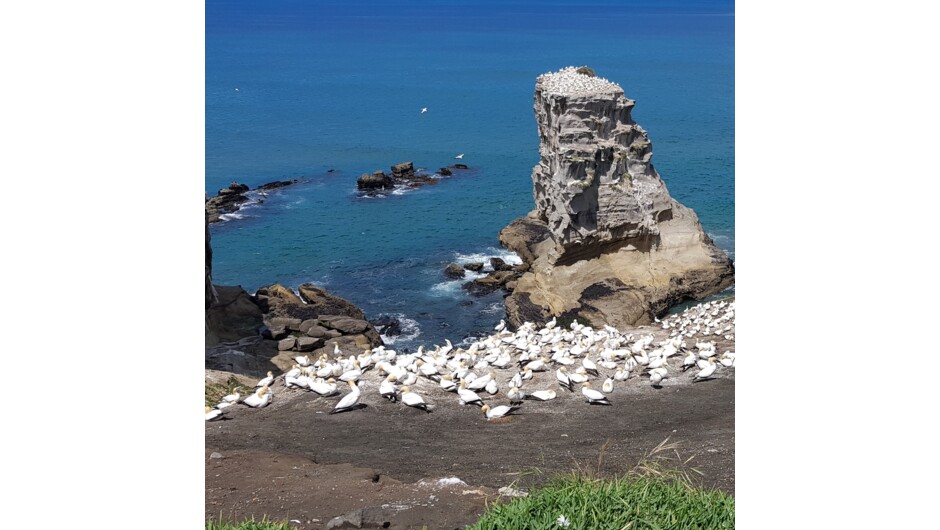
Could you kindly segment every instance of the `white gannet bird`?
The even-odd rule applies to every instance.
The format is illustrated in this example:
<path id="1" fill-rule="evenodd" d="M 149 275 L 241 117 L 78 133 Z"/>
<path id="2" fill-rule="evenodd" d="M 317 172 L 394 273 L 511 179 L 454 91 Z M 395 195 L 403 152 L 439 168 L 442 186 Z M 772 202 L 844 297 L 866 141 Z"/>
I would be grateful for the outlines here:
<path id="1" fill-rule="evenodd" d="M 522 378 L 522 372 L 517 372 L 512 378 L 509 383 L 511 387 L 521 388 L 523 379 Z"/>
<path id="2" fill-rule="evenodd" d="M 604 393 L 608 393 L 612 392 L 613 388 L 613 382 L 614 380 L 612 378 L 608 377 L 604 382 L 602 386 L 602 390 Z"/>
<path id="3" fill-rule="evenodd" d="M 423 107 L 421 110 L 421 114 L 427 113 L 428 109 L 427 107 Z"/>
<path id="4" fill-rule="evenodd" d="M 206 421 L 216 421 L 220 420 L 229 419 L 225 415 L 226 411 L 225 411 L 207 406 L 205 407 Z"/>
<path id="5" fill-rule="evenodd" d="M 525 399 L 525 393 L 517 387 L 512 386 L 507 394 L 508 399 L 509 399 L 511 404 L 520 403 Z"/>
<path id="6" fill-rule="evenodd" d="M 707 362 L 708 362 L 708 366 L 704 367 L 699 373 L 697 373 L 693 379 L 693 382 L 702 380 L 710 378 L 716 370 L 718 365 L 714 358 L 709 358 Z"/>
<path id="7" fill-rule="evenodd" d="M 618 368 L 613 377 L 617 381 L 622 381 L 627 380 L 630 376 L 630 371 L 626 370 L 622 367 Z"/>
<path id="8" fill-rule="evenodd" d="M 408 386 L 402 386 L 401 390 L 402 394 L 402 402 L 409 406 L 421 409 L 428 413 L 432 412 L 421 396 L 414 392 L 411 392 Z"/>
<path id="9" fill-rule="evenodd" d="M 328 396 L 334 394 L 337 390 L 337 385 L 334 378 L 330 378 L 326 381 L 320 380 L 308 382 L 308 387 L 313 391 L 322 396 Z"/>
<path id="10" fill-rule="evenodd" d="M 351 391 L 339 401 L 332 411 L 329 414 L 339 413 L 351 410 L 357 405 L 360 395 L 360 391 L 355 382 L 350 380 L 348 383 Z"/>
<path id="11" fill-rule="evenodd" d="M 380 383 L 379 390 L 380 395 L 392 402 L 397 402 L 397 391 L 393 381 L 396 381 L 395 376 L 390 374 Z"/>
<path id="12" fill-rule="evenodd" d="M 508 406 L 504 405 L 498 406 L 492 409 L 487 405 L 484 405 L 481 409 L 487 420 L 504 417 L 521 408 L 520 406 Z"/>
<path id="13" fill-rule="evenodd" d="M 466 388 L 466 383 L 462 380 L 457 390 L 457 391 L 461 404 L 475 404 L 479 406 L 483 405 L 482 399 L 474 392 Z"/>
<path id="14" fill-rule="evenodd" d="M 456 159 L 462 159 L 464 156 L 464 154 L 459 154 L 454 157 Z"/>
<path id="15" fill-rule="evenodd" d="M 681 367 L 684 372 L 696 365 L 698 359 L 698 355 L 694 352 L 690 352 L 684 359 Z"/>
<path id="16" fill-rule="evenodd" d="M 362 374 L 362 370 L 360 369 L 358 360 L 354 360 L 352 369 L 344 372 L 340 375 L 339 380 L 345 382 L 358 381 Z"/>
<path id="17" fill-rule="evenodd" d="M 590 404 L 612 405 L 611 404 L 608 399 L 602 393 L 590 388 L 590 382 L 584 382 L 582 386 L 582 393 Z"/>
<path id="18" fill-rule="evenodd" d="M 573 383 L 578 384 L 586 382 L 590 379 L 589 378 L 586 371 L 583 367 L 579 367 L 574 373 L 568 374 L 569 380 Z"/>
<path id="19" fill-rule="evenodd" d="M 297 376 L 293 376 L 289 373 L 285 374 L 284 381 L 285 386 L 289 388 L 297 387 L 304 388 L 308 387 L 309 381 L 308 377 L 304 375 L 299 374 L 299 371 Z"/>
<path id="20" fill-rule="evenodd" d="M 599 375 L 596 364 L 586 357 L 582 358 L 582 365 L 586 372 L 596 377 Z"/>
<path id="21" fill-rule="evenodd" d="M 533 392 L 523 397 L 535 399 L 541 401 L 545 401 L 553 399 L 557 396 L 554 390 L 548 389 L 550 390 L 543 390 Z"/>
<path id="22" fill-rule="evenodd" d="M 269 386 L 263 386 L 253 394 L 245 398 L 242 403 L 250 407 L 257 408 L 262 408 L 266 406 L 271 402 L 272 395 L 269 391 Z"/>
<path id="23" fill-rule="evenodd" d="M 305 355 L 303 356 L 296 356 L 294 359 L 299 366 L 304 367 L 308 366 L 310 363 L 309 358 Z"/>
<path id="24" fill-rule="evenodd" d="M 221 400 L 222 402 L 229 403 L 237 403 L 241 397 L 240 392 L 240 387 L 235 387 L 233 393 L 225 396 Z"/>
<path id="25" fill-rule="evenodd" d="M 294 364 L 290 370 L 284 374 L 286 378 L 287 377 L 293 377 L 295 378 L 300 376 L 302 372 L 299 366 L 300 365 Z"/>
<path id="26" fill-rule="evenodd" d="M 495 395 L 498 391 L 498 387 L 497 383 L 495 379 L 491 379 L 485 386 L 484 388 L 487 393 L 491 395 Z"/>
<path id="27" fill-rule="evenodd" d="M 559 385 L 571 392 L 573 392 L 573 388 L 572 383 L 568 375 L 564 366 L 561 366 L 556 372 L 556 378 L 559 383 Z"/>
<path id="28" fill-rule="evenodd" d="M 455 392 L 457 389 L 457 384 L 453 380 L 453 375 L 444 375 L 439 382 L 442 390 L 446 392 Z"/>
<path id="29" fill-rule="evenodd" d="M 492 371 L 480 377 L 476 378 L 471 382 L 467 383 L 466 388 L 475 391 L 485 389 L 486 385 L 496 376 Z"/>
<path id="30" fill-rule="evenodd" d="M 494 329 L 498 332 L 502 331 L 505 329 L 506 325 L 505 320 L 501 319 Z"/>
<path id="31" fill-rule="evenodd" d="M 268 386 L 274 381 L 274 377 L 271 371 L 268 371 L 266 377 L 262 378 L 256 385 L 256 387 Z"/>
<path id="32" fill-rule="evenodd" d="M 722 366 L 729 367 L 733 366 L 735 361 L 735 356 L 733 352 L 727 351 L 720 356 L 719 361 Z"/>
<path id="33" fill-rule="evenodd" d="M 661 386 L 662 380 L 668 378 L 668 373 L 666 367 L 660 367 L 662 368 L 657 368 L 650 371 L 650 382 L 652 386 L 657 387 Z"/>
<path id="34" fill-rule="evenodd" d="M 215 407 L 217 409 L 221 409 L 219 410 L 225 409 L 232 406 L 236 404 L 238 402 L 227 402 L 223 401 L 218 403 Z"/>

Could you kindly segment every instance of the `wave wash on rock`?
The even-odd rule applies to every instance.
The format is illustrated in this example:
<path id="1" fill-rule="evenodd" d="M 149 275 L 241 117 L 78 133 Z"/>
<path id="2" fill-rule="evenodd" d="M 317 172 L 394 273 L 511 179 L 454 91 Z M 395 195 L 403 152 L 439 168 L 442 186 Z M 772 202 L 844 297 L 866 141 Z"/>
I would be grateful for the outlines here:
<path id="1" fill-rule="evenodd" d="M 569 67 L 537 78 L 534 107 L 540 138 L 540 162 L 533 170 L 535 210 L 500 231 L 500 242 L 520 255 L 531 267 L 519 280 L 506 305 L 509 321 L 517 326 L 526 321 L 543 322 L 553 316 L 582 316 L 597 326 L 604 323 L 616 326 L 642 325 L 684 299 L 700 299 L 729 287 L 735 281 L 732 261 L 706 236 L 694 212 L 673 199 L 651 163 L 652 145 L 646 132 L 630 118 L 635 102 L 625 97 L 621 87 L 582 68 Z"/>

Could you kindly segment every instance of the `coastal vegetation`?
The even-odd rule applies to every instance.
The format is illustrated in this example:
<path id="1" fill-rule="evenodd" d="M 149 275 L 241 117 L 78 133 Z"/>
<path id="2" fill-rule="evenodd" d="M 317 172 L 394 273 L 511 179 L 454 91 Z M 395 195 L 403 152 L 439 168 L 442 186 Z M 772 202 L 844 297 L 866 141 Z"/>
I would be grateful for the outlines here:
<path id="1" fill-rule="evenodd" d="M 702 488 L 693 478 L 700 472 L 689 466 L 691 459 L 677 462 L 670 454 L 678 456 L 677 445 L 666 439 L 653 449 L 624 476 L 616 478 L 600 478 L 607 443 L 602 447 L 595 468 L 576 463 L 577 468 L 566 475 L 558 476 L 544 486 L 510 502 L 493 504 L 478 522 L 468 528 L 472 530 L 596 529 L 622 529 L 639 530 L 668 528 L 673 529 L 730 529 L 735 527 L 735 502 L 733 497 L 719 490 Z"/>
<path id="2" fill-rule="evenodd" d="M 277 522 L 268 520 L 266 517 L 259 521 L 253 518 L 245 520 L 240 523 L 223 522 L 220 517 L 219 521 L 210 520 L 206 522 L 205 530 L 291 530 L 292 528 L 288 521 Z"/>

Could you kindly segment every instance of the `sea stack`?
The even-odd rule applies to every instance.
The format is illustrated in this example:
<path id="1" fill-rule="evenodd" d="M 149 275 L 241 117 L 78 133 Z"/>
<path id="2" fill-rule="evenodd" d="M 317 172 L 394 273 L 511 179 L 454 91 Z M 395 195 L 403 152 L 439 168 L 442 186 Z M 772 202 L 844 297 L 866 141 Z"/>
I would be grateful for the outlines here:
<path id="1" fill-rule="evenodd" d="M 651 163 L 652 145 L 645 130 L 630 118 L 635 102 L 625 97 L 621 86 L 593 75 L 591 69 L 570 67 L 537 78 L 534 107 L 540 139 L 540 163 L 532 170 L 535 209 L 499 232 L 500 241 L 521 256 L 529 268 L 506 301 L 507 316 L 515 327 L 526 321 L 543 322 L 553 317 L 581 315 L 596 326 L 607 324 L 620 327 L 646 324 L 683 299 L 700 299 L 729 287 L 734 281 L 733 263 L 704 232 L 695 213 L 673 199 Z"/>

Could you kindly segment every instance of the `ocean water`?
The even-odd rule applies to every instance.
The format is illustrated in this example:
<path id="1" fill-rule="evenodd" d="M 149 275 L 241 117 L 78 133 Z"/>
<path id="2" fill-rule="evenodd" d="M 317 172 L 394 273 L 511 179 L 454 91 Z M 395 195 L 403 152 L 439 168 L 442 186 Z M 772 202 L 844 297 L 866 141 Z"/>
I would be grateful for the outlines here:
<path id="1" fill-rule="evenodd" d="M 310 281 L 356 303 L 370 319 L 389 314 L 402 319 L 405 332 L 392 343 L 397 350 L 484 334 L 504 316 L 501 293 L 473 298 L 441 273 L 448 263 L 514 256 L 499 247 L 498 231 L 533 208 L 531 170 L 538 161 L 538 135 L 532 108 L 536 76 L 570 65 L 587 65 L 624 88 L 626 96 L 637 101 L 632 117 L 647 130 L 653 143 L 653 162 L 673 197 L 693 209 L 717 244 L 734 257 L 734 7 L 732 2 L 480 2 L 472 4 L 414 2 L 206 1 L 206 132 L 205 191 L 211 196 L 234 180 L 254 187 L 268 181 L 297 178 L 300 183 L 270 193 L 263 201 L 211 226 L 214 282 L 253 290 L 276 281 L 291 287 Z M 356 191 L 356 177 L 406 160 L 431 170 L 454 163 L 459 152 L 471 169 L 412 192 L 363 199 Z"/>

